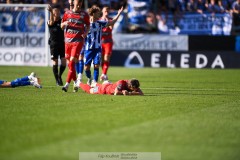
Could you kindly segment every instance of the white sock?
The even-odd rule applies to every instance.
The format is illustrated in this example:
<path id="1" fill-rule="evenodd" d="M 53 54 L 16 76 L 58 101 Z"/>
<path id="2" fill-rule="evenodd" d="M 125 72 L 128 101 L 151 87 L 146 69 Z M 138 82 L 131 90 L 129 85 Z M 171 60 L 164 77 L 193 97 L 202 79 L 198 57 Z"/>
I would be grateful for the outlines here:
<path id="1" fill-rule="evenodd" d="M 79 72 L 78 77 L 77 79 L 81 80 L 82 78 L 82 73 L 80 73 Z"/>
<path id="2" fill-rule="evenodd" d="M 64 87 L 69 87 L 69 83 L 67 81 L 66 84 L 65 83 Z"/>

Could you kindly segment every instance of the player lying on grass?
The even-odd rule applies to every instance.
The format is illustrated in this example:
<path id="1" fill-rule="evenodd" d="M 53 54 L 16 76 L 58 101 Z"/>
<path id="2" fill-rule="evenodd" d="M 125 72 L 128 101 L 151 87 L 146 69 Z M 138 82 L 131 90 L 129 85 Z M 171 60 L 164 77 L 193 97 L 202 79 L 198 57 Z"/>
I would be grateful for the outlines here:
<path id="1" fill-rule="evenodd" d="M 104 81 L 104 83 L 102 84 L 97 83 L 94 87 L 92 87 L 87 84 L 80 83 L 80 86 L 84 92 L 91 94 L 100 94 L 117 95 L 143 95 L 143 93 L 141 89 L 139 88 L 140 86 L 140 84 L 138 80 L 134 78 L 133 79 L 127 80 L 120 80 L 115 83 L 111 83 L 108 81 Z"/>
<path id="2" fill-rule="evenodd" d="M 31 85 L 37 88 L 42 88 L 42 87 L 39 83 L 40 79 L 36 77 L 36 75 L 33 71 L 29 76 L 21 77 L 23 78 L 18 78 L 10 82 L 9 81 L 1 80 L 0 81 L 0 89 L 1 87 L 4 88 L 8 88 L 13 87 L 11 88 L 22 86 L 26 86 Z"/>

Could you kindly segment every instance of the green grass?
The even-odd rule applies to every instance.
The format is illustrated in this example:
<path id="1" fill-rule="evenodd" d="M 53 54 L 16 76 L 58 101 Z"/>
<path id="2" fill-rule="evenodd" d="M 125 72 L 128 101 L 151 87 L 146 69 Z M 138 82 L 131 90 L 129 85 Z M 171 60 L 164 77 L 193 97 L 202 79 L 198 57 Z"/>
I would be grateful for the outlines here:
<path id="1" fill-rule="evenodd" d="M 0 66 L 0 80 L 10 80 L 27 75 L 34 71 L 41 77 L 43 88 L 38 90 L 33 87 L 5 88 L 0 88 L 0 160 L 78 160 L 79 152 L 161 152 L 162 160 L 217 160 L 221 159 L 232 160 L 238 160 L 240 156 L 240 77 L 240 70 L 234 69 L 219 70 L 201 69 L 153 69 L 149 68 L 133 69 L 111 67 L 109 71 L 109 77 L 113 81 L 135 77 L 139 79 L 145 96 L 127 96 L 90 95 L 80 91 L 76 93 L 69 92 L 64 94 L 59 87 L 55 86 L 53 75 L 50 67 L 6 67 Z"/>

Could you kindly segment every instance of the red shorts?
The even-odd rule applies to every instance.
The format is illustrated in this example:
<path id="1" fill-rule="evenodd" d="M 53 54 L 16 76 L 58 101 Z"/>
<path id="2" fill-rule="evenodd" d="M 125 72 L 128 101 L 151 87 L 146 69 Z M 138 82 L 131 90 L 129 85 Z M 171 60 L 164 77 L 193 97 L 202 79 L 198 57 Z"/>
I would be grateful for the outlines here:
<path id="1" fill-rule="evenodd" d="M 113 43 L 102 43 L 102 55 L 111 55 L 112 53 L 112 51 Z"/>
<path id="2" fill-rule="evenodd" d="M 79 55 L 81 51 L 83 46 L 83 42 L 73 42 L 71 43 L 65 43 L 65 58 L 69 60 L 71 58 L 69 57 L 74 57 L 78 59 L 79 57 Z"/>

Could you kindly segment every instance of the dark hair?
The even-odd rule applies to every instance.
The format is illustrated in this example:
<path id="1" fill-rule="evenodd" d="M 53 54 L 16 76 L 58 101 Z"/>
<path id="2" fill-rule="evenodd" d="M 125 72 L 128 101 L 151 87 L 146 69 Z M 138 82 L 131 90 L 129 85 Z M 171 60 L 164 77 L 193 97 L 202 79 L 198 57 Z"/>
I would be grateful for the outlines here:
<path id="1" fill-rule="evenodd" d="M 138 80 L 134 78 L 130 80 L 130 83 L 133 88 L 139 88 L 140 86 L 140 84 Z"/>
<path id="2" fill-rule="evenodd" d="M 96 6 L 92 6 L 89 10 L 90 11 L 88 11 L 90 16 L 93 16 L 94 13 L 101 12 L 100 8 Z"/>

